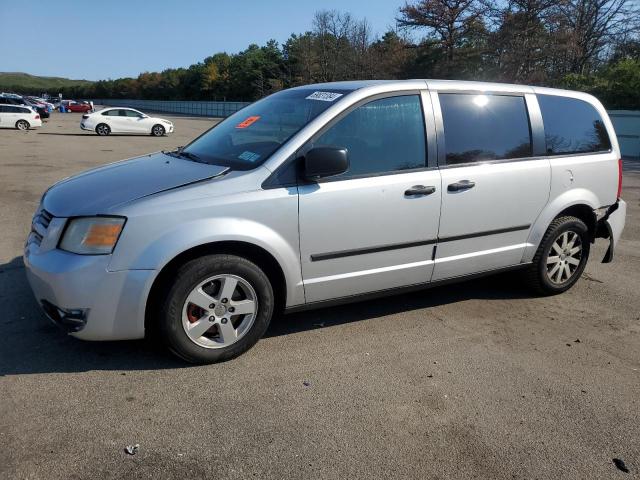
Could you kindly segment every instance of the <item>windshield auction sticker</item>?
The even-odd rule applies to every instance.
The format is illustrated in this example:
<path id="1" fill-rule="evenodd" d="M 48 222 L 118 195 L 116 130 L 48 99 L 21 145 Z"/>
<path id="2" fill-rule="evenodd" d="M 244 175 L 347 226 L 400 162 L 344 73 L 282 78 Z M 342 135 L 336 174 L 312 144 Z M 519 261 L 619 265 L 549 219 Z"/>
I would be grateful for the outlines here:
<path id="1" fill-rule="evenodd" d="M 241 129 L 242 129 L 246 128 L 250 126 L 261 118 L 260 116 L 250 116 L 236 126 L 236 128 Z"/>
<path id="2" fill-rule="evenodd" d="M 343 95 L 339 93 L 317 91 L 312 94 L 306 97 L 306 99 L 313 100 L 321 101 L 332 102 Z"/>
<path id="3" fill-rule="evenodd" d="M 237 157 L 239 158 L 239 159 L 251 162 L 255 162 L 259 157 L 260 159 L 260 154 L 255 153 L 250 151 L 245 151 Z"/>

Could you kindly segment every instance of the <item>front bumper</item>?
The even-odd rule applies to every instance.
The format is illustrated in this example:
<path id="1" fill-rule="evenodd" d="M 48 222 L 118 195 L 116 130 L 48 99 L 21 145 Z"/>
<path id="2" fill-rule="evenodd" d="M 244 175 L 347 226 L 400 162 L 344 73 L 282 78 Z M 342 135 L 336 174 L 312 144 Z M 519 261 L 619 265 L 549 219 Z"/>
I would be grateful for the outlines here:
<path id="1" fill-rule="evenodd" d="M 78 255 L 54 249 L 41 253 L 37 252 L 37 248 L 27 247 L 24 257 L 27 278 L 37 300 L 49 318 L 75 337 L 86 340 L 117 340 L 144 338 L 144 320 L 146 301 L 155 274 L 154 270 L 128 270 L 112 272 L 108 271 L 110 256 L 88 256 Z"/>
<path id="2" fill-rule="evenodd" d="M 597 222 L 596 238 L 607 238 L 610 242 L 605 256 L 602 261 L 604 263 L 610 263 L 614 257 L 614 252 L 620 238 L 625 225 L 626 215 L 626 202 L 620 198 L 615 204 L 608 208 L 604 216 Z"/>

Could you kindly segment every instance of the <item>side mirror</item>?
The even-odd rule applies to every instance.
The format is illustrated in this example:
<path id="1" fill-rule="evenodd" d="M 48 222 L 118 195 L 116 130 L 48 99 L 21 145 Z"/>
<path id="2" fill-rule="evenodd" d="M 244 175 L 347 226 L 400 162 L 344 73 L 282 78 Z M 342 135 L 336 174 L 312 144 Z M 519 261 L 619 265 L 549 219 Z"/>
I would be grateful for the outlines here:
<path id="1" fill-rule="evenodd" d="M 304 158 L 304 176 L 310 180 L 315 180 L 340 174 L 346 172 L 349 167 L 348 152 L 346 148 L 336 147 L 316 147 L 308 151 Z"/>

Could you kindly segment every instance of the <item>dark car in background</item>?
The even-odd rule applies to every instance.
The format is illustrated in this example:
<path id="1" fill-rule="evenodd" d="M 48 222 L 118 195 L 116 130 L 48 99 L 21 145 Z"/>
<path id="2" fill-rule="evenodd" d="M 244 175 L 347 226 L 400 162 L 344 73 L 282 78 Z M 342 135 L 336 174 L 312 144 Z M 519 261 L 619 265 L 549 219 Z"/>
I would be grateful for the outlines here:
<path id="1" fill-rule="evenodd" d="M 37 112 L 40 116 L 40 118 L 49 118 L 50 114 L 46 106 L 39 104 L 23 97 L 7 96 L 0 96 L 0 104 L 5 105 L 11 105 L 26 106 L 30 107 Z"/>

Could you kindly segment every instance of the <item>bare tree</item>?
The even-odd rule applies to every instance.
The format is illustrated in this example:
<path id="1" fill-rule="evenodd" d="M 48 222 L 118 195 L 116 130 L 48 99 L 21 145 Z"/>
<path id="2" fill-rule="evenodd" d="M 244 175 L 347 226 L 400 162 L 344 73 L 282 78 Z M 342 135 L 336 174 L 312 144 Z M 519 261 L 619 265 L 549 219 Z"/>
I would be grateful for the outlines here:
<path id="1" fill-rule="evenodd" d="M 451 64 L 454 60 L 457 48 L 463 39 L 476 30 L 478 21 L 482 19 L 486 9 L 478 0 L 420 0 L 412 4 L 407 3 L 399 9 L 401 16 L 397 19 L 399 26 L 410 28 L 427 29 L 429 37 L 437 41 L 444 51 L 446 60 Z"/>
<path id="2" fill-rule="evenodd" d="M 616 38 L 626 37 L 630 33 L 637 32 L 640 25 L 640 13 L 636 2 L 632 0 L 563 0 L 560 7 L 562 27 L 567 31 L 567 39 L 568 71 L 572 73 L 588 73 L 598 65 L 607 51 L 608 47 L 614 45 Z"/>
<path id="3" fill-rule="evenodd" d="M 504 80 L 519 82 L 543 82 L 546 77 L 549 52 L 553 47 L 548 26 L 557 8 L 557 0 L 512 0 L 504 7 L 499 9 L 493 1 L 484 1 L 490 16 L 493 20 L 496 29 L 491 35 L 490 46 L 496 59 L 497 75 Z"/>

